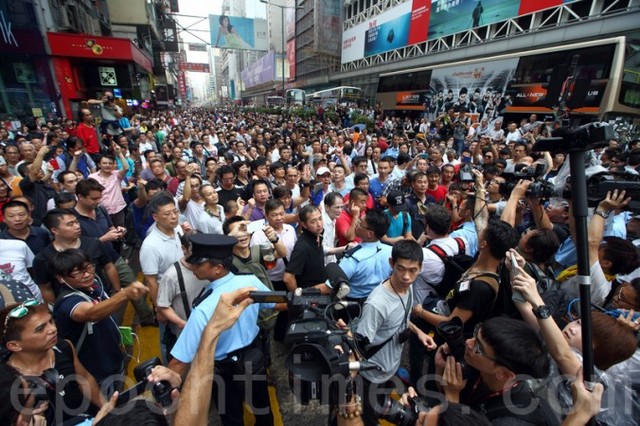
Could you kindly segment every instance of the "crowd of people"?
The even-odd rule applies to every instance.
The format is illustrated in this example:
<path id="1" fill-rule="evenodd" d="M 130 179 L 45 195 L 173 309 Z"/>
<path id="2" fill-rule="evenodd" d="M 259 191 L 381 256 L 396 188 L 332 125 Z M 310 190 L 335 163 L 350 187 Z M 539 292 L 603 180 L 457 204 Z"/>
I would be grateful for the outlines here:
<path id="1" fill-rule="evenodd" d="M 584 424 L 594 415 L 600 424 L 633 425 L 640 419 L 638 332 L 640 328 L 640 213 L 627 209 L 630 199 L 623 190 L 610 192 L 598 204 L 588 222 L 592 334 L 596 384 L 581 381 L 582 345 L 578 292 L 576 233 L 570 200 L 530 190 L 532 185 L 567 178 L 566 154 L 534 151 L 533 144 L 560 124 L 539 121 L 535 114 L 519 123 L 485 119 L 472 124 L 463 108 L 454 106 L 431 122 L 387 117 L 372 108 L 373 127 L 344 127 L 348 114 L 338 123 L 229 108 L 137 112 L 129 116 L 109 91 L 101 99 L 81 103 L 76 120 L 31 124 L 16 131 L 0 130 L 0 289 L 2 337 L 0 417 L 10 424 L 158 424 L 206 424 L 212 403 L 224 425 L 243 425 L 246 402 L 260 426 L 275 423 L 269 395 L 270 367 L 285 361 L 271 356 L 273 345 L 283 345 L 294 315 L 285 304 L 252 301 L 249 291 L 280 291 L 337 296 L 327 265 L 337 263 L 350 287 L 333 328 L 346 330 L 354 345 L 352 360 L 365 360 L 377 367 L 345 377 L 357 391 L 338 397 L 329 422 L 374 425 L 399 405 L 420 402 L 433 408 L 418 415 L 416 424 Z M 147 372 L 149 383 L 168 383 L 175 410 L 151 409 L 139 399 L 122 403 L 131 327 L 159 327 L 162 364 Z M 640 172 L 640 142 L 611 141 L 587 155 L 591 167 L 632 177 Z M 132 325 L 123 323 L 129 301 L 136 312 Z M 455 327 L 457 340 L 443 329 Z M 403 396 L 399 402 L 390 397 L 394 391 Z"/>

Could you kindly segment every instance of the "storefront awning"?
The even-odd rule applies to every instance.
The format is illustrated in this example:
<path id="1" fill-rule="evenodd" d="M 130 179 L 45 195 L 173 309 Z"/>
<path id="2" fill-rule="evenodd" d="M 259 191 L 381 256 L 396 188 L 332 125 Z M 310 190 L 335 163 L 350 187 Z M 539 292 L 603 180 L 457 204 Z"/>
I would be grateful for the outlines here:
<path id="1" fill-rule="evenodd" d="M 106 60 L 132 61 L 148 72 L 152 72 L 152 62 L 150 57 L 139 48 L 130 40 L 126 38 L 104 37 L 82 34 L 69 34 L 48 32 L 47 35 L 52 55 L 56 56 Z"/>

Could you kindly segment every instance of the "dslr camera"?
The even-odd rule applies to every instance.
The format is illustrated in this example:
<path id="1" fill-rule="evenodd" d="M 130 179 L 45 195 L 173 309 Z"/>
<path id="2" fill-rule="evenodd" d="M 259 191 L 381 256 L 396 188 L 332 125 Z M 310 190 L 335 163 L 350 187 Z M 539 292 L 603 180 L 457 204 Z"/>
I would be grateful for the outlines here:
<path id="1" fill-rule="evenodd" d="M 116 404 L 118 406 L 122 405 L 141 394 L 147 389 L 148 383 L 147 378 L 155 366 L 162 365 L 160 358 L 156 357 L 142 363 L 135 367 L 133 372 L 137 383 L 132 387 L 121 393 L 118 397 Z M 156 402 L 163 407 L 169 407 L 172 401 L 170 396 L 172 389 L 171 383 L 165 381 L 160 381 L 152 385 L 150 390 Z"/>

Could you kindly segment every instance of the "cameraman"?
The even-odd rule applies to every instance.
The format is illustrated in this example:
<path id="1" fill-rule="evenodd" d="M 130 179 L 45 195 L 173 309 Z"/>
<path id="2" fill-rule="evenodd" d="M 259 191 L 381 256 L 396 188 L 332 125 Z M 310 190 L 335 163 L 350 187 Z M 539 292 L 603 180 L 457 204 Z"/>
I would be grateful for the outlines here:
<path id="1" fill-rule="evenodd" d="M 432 338 L 420 330 L 410 322 L 412 291 L 411 286 L 420 272 L 424 255 L 419 244 L 411 240 L 398 241 L 393 247 L 390 262 L 392 269 L 391 276 L 372 291 L 364 305 L 362 316 L 357 326 L 356 340 L 364 349 L 364 356 L 372 363 L 378 366 L 379 370 L 363 371 L 359 373 L 362 378 L 363 421 L 365 425 L 377 425 L 377 419 L 381 416 L 384 403 L 393 389 L 391 379 L 400 366 L 403 344 L 406 340 L 409 332 L 415 333 L 426 348 L 430 350 L 436 349 L 436 345 Z M 397 314 L 403 311 L 403 315 Z"/>

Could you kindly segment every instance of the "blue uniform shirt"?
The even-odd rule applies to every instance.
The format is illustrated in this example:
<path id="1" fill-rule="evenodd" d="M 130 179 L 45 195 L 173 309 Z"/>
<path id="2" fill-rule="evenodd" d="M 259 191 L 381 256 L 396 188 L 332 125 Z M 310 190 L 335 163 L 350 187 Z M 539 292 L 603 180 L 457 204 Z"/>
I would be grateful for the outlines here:
<path id="1" fill-rule="evenodd" d="M 254 275 L 235 275 L 230 272 L 225 276 L 209 284 L 204 291 L 211 289 L 212 293 L 193 310 L 171 353 L 173 357 L 184 363 L 191 363 L 197 351 L 203 331 L 214 312 L 221 295 L 245 287 L 255 287 L 259 291 L 271 291 Z M 259 308 L 273 308 L 275 304 L 253 304 L 246 308 L 238 320 L 232 327 L 221 334 L 216 348 L 215 359 L 217 361 L 225 359 L 229 353 L 250 345 L 259 333 L 259 328 L 257 324 Z"/>
<path id="2" fill-rule="evenodd" d="M 392 246 L 378 242 L 362 242 L 360 248 L 351 255 L 347 255 L 340 261 L 339 265 L 344 272 L 349 281 L 350 289 L 349 297 L 354 298 L 363 298 L 368 297 L 372 290 L 391 275 L 392 270 L 389 261 L 391 257 Z"/>

